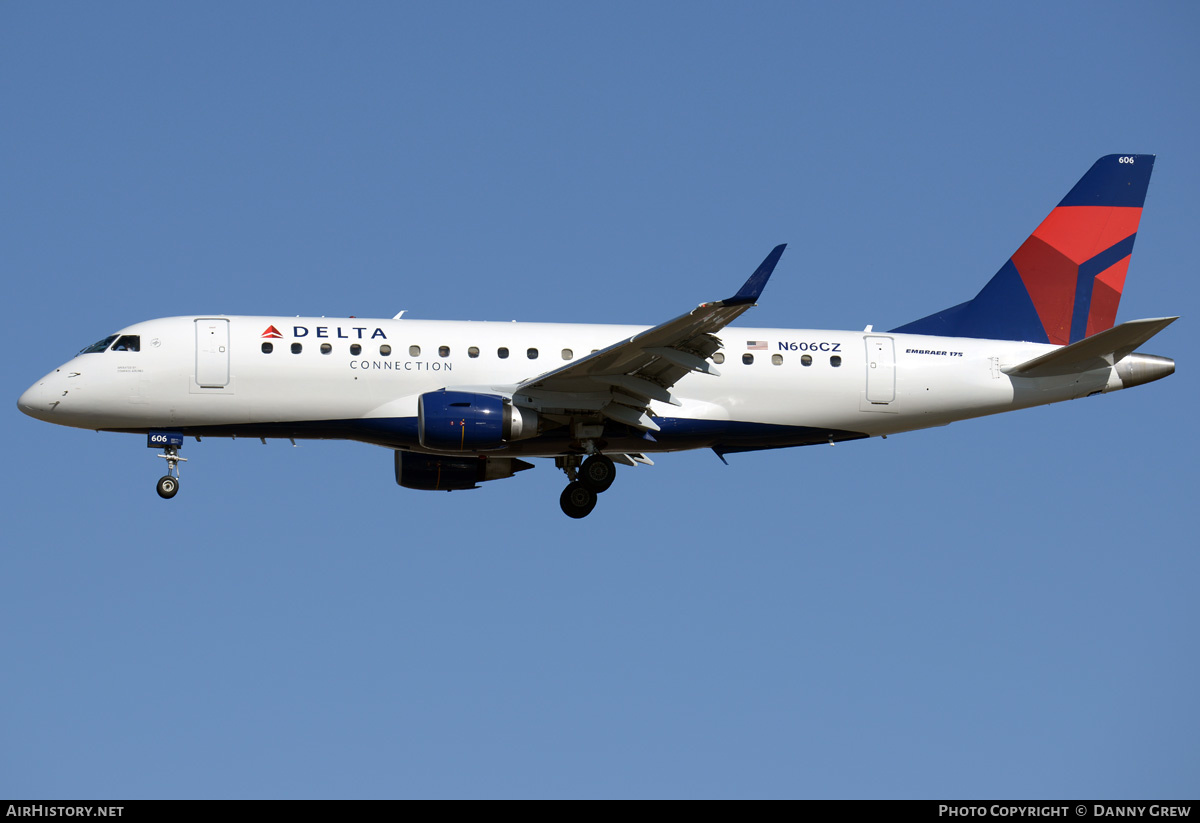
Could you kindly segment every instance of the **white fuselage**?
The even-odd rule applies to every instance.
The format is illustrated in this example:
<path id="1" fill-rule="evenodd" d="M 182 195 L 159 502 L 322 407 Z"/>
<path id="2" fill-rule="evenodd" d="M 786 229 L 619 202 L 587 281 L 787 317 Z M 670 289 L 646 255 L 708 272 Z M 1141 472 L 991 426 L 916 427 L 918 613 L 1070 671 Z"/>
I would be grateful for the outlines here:
<path id="1" fill-rule="evenodd" d="M 80 428 L 142 432 L 167 428 L 190 434 L 348 438 L 421 452 L 414 430 L 419 395 L 444 388 L 503 394 L 514 386 L 642 331 L 641 326 L 360 319 L 200 316 L 164 318 L 135 324 L 117 333 L 139 338 L 138 350 L 81 353 L 33 385 L 18 402 L 23 411 L 42 420 Z M 731 451 L 890 434 L 1123 388 L 1112 366 L 1060 377 L 1012 378 L 1002 370 L 1059 348 L 1043 344 L 883 333 L 729 327 L 720 333 L 724 349 L 713 358 L 721 375 L 688 374 L 671 389 L 678 406 L 654 401 L 650 408 L 662 430 L 650 436 L 637 432 L 636 443 L 612 443 L 606 450 L 656 452 L 726 443 Z M 507 452 L 550 457 L 568 449 L 568 433 L 513 442 Z"/>

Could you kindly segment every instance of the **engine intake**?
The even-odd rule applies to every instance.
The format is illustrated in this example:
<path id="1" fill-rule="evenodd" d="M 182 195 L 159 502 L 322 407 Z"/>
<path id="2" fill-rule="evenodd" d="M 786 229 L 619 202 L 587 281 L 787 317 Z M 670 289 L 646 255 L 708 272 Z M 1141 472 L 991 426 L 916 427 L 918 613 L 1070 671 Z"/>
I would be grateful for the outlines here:
<path id="1" fill-rule="evenodd" d="M 418 434 L 421 445 L 428 449 L 451 452 L 473 452 L 500 449 L 508 442 L 535 436 L 538 429 L 538 417 L 536 411 L 516 406 L 501 396 L 457 391 L 441 390 L 420 395 L 418 409 Z"/>

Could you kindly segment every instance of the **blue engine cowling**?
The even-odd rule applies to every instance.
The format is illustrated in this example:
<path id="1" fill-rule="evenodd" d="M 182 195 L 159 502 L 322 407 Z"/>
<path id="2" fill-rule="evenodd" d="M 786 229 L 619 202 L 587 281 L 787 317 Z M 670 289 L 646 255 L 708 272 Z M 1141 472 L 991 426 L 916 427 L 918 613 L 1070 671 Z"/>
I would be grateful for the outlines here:
<path id="1" fill-rule="evenodd" d="M 456 391 L 442 390 L 420 395 L 418 410 L 418 431 L 420 444 L 427 449 L 451 452 L 474 452 L 500 449 L 508 441 L 530 437 L 537 433 L 537 416 L 532 410 L 515 408 L 501 396 Z"/>
<path id="2" fill-rule="evenodd" d="M 522 460 L 510 458 L 493 458 L 466 456 L 449 457 L 409 452 L 395 451 L 395 478 L 399 485 L 408 488 L 426 490 L 463 490 L 477 488 L 477 483 L 510 477 L 517 472 L 532 468 L 532 464 Z"/>

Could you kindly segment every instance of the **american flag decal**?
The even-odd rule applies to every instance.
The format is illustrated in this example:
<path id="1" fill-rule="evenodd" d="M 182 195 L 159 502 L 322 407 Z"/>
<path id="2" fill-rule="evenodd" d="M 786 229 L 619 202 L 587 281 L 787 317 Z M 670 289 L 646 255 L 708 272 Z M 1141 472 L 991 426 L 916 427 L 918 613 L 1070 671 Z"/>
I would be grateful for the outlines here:
<path id="1" fill-rule="evenodd" d="M 747 350 L 767 350 L 767 341 L 747 341 Z"/>

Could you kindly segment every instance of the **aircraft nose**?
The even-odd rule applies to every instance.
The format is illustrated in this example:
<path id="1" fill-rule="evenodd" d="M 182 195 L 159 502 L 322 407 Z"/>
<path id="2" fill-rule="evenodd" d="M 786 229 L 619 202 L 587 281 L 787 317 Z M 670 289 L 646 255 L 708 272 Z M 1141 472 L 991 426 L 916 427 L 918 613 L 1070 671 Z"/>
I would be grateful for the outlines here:
<path id="1" fill-rule="evenodd" d="M 53 409 L 53 402 L 50 398 L 45 378 L 28 388 L 20 397 L 17 404 L 20 411 L 39 420 L 46 420 Z"/>

